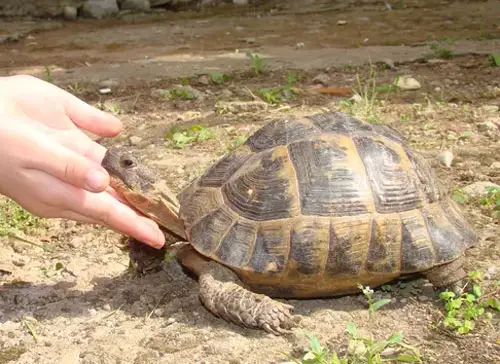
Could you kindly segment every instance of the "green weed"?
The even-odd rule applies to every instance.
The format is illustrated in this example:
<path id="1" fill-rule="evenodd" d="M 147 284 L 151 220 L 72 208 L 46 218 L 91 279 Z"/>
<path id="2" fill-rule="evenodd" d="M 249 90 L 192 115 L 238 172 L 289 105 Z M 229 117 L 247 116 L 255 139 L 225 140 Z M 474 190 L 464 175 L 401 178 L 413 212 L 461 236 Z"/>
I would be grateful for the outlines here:
<path id="1" fill-rule="evenodd" d="M 479 201 L 482 206 L 484 210 L 486 210 L 487 214 L 491 216 L 495 219 L 500 219 L 500 187 L 491 186 L 486 188 L 488 192 L 486 196 Z"/>
<path id="2" fill-rule="evenodd" d="M 0 236 L 4 236 L 17 235 L 17 232 L 21 232 L 25 234 L 32 234 L 38 229 L 43 228 L 47 226 L 47 222 L 46 220 L 33 215 L 27 211 L 11 199 L 1 198 L 0 201 Z"/>
<path id="3" fill-rule="evenodd" d="M 222 84 L 230 80 L 231 78 L 223 72 L 212 72 L 210 75 L 210 79 L 212 83 L 217 84 Z"/>
<path id="4" fill-rule="evenodd" d="M 385 102 L 385 101 L 378 99 L 379 90 L 386 92 L 388 97 L 389 93 L 397 89 L 395 86 L 397 79 L 392 85 L 377 87 L 376 80 L 376 74 L 374 66 L 370 66 L 370 70 L 366 81 L 362 83 L 359 75 L 356 75 L 357 86 L 354 89 L 354 97 L 350 100 L 341 100 L 340 105 L 344 107 L 348 113 L 354 116 L 365 120 L 372 123 L 378 123 L 379 121 L 377 107 Z"/>
<path id="5" fill-rule="evenodd" d="M 330 353 L 328 349 L 322 346 L 316 337 L 308 335 L 309 347 L 306 348 L 304 356 L 300 359 L 292 359 L 294 363 L 305 364 L 381 364 L 385 362 L 391 362 L 396 363 L 400 362 L 409 363 L 422 363 L 419 352 L 416 348 L 404 343 L 402 333 L 394 333 L 387 339 L 376 342 L 371 339 L 362 337 L 358 332 L 354 323 L 348 323 L 346 330 L 348 337 L 348 345 L 346 355 L 340 356 L 335 352 Z"/>
<path id="6" fill-rule="evenodd" d="M 53 78 L 51 74 L 50 68 L 48 66 L 44 66 L 45 74 L 45 81 L 51 83 L 53 83 Z"/>
<path id="7" fill-rule="evenodd" d="M 493 66 L 498 67 L 500 66 L 500 53 L 494 53 L 489 55 L 490 62 Z"/>
<path id="8" fill-rule="evenodd" d="M 453 57 L 453 53 L 449 46 L 453 45 L 455 42 L 455 40 L 451 38 L 443 37 L 441 38 L 440 38 L 436 41 L 432 42 L 430 46 L 432 52 L 431 53 L 428 57 L 434 58 L 449 59 Z"/>
<path id="9" fill-rule="evenodd" d="M 456 330 L 460 334 L 466 334 L 471 332 L 475 327 L 477 322 L 485 316 L 489 321 L 491 318 L 491 313 L 485 311 L 488 308 L 500 311 L 500 300 L 494 296 L 488 295 L 483 295 L 481 284 L 483 280 L 483 275 L 479 272 L 475 271 L 469 273 L 469 280 L 468 284 L 471 287 L 470 292 L 465 291 L 458 295 L 454 292 L 448 291 L 441 292 L 439 297 L 445 304 L 445 308 L 446 312 L 445 317 L 442 323 L 445 328 Z"/>
<path id="10" fill-rule="evenodd" d="M 263 73 L 264 69 L 264 62 L 262 58 L 259 55 L 251 53 L 252 52 L 247 52 L 246 55 L 251 59 L 252 63 L 252 70 L 253 70 L 255 74 L 259 75 L 259 74 Z"/>
<path id="11" fill-rule="evenodd" d="M 284 101 L 294 99 L 295 95 L 292 89 L 296 82 L 297 82 L 297 78 L 295 74 L 290 72 L 287 76 L 285 85 L 281 87 L 269 88 L 262 88 L 256 92 L 264 101 L 270 104 L 277 105 Z"/>
<path id="12" fill-rule="evenodd" d="M 215 132 L 211 129 L 201 124 L 197 124 L 186 127 L 181 127 L 175 126 L 170 129 L 165 136 L 165 139 L 170 140 L 173 144 L 174 148 L 180 149 L 190 144 L 202 141 L 213 139 L 216 137 Z"/>
<path id="13" fill-rule="evenodd" d="M 181 87 L 177 87 L 173 86 L 175 87 L 171 87 L 168 91 L 167 97 L 171 99 L 178 99 L 191 100 L 195 98 L 193 93 L 186 89 Z"/>
<path id="14" fill-rule="evenodd" d="M 391 302 L 391 300 L 389 299 L 383 299 L 377 300 L 373 299 L 373 297 L 374 291 L 368 286 L 364 286 L 358 283 L 358 287 L 362 292 L 367 299 L 367 301 L 369 308 L 369 313 L 374 312 L 381 308 L 383 306 Z"/>

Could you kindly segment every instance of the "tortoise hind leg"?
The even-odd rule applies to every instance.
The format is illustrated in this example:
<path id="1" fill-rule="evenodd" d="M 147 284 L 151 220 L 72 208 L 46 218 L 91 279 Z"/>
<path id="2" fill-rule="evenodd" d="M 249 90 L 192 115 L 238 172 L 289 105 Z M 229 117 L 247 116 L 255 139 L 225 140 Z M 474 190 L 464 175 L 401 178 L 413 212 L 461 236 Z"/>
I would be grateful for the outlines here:
<path id="1" fill-rule="evenodd" d="M 286 332 L 294 326 L 294 321 L 291 313 L 293 306 L 276 301 L 267 296 L 252 292 L 242 287 L 241 282 L 231 270 L 216 262 L 208 260 L 201 256 L 190 246 L 185 246 L 178 254 L 181 263 L 196 274 L 199 278 L 200 290 L 200 299 L 206 308 L 215 315 L 227 321 L 244 327 L 263 330 L 278 335 Z"/>
<path id="2" fill-rule="evenodd" d="M 461 257 L 451 262 L 433 268 L 425 272 L 426 277 L 436 288 L 443 289 L 448 289 L 452 291 L 457 294 L 461 293 L 466 283 L 466 279 L 467 275 L 463 267 L 465 258 Z"/>

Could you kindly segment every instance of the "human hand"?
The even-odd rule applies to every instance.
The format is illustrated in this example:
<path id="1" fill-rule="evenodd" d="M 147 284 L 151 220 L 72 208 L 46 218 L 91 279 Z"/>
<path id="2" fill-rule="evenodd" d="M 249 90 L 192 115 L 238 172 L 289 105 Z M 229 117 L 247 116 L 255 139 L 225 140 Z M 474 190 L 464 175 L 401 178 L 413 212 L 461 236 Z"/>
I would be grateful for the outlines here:
<path id="1" fill-rule="evenodd" d="M 96 223 L 133 237 L 149 245 L 159 248 L 164 244 L 164 237 L 156 223 L 138 214 L 119 199 L 117 195 L 109 186 L 109 175 L 100 165 L 106 151 L 104 147 L 91 140 L 80 128 L 102 137 L 111 137 L 117 135 L 122 129 L 122 124 L 118 119 L 91 106 L 56 86 L 33 77 L 24 75 L 0 78 L 0 172 L 0 193 L 10 197 L 33 214 L 48 218 L 64 218 L 87 223 Z"/>

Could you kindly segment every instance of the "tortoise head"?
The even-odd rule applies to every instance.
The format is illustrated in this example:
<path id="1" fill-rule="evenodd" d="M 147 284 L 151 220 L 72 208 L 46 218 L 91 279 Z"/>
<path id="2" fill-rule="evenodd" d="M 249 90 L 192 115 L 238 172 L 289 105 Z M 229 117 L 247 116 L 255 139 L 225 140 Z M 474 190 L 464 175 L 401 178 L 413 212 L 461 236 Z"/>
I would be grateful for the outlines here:
<path id="1" fill-rule="evenodd" d="M 155 221 L 168 232 L 175 235 L 178 240 L 185 240 L 186 236 L 183 222 L 179 217 L 179 203 L 176 197 L 162 180 L 157 177 L 153 170 L 140 161 L 132 152 L 121 148 L 114 147 L 108 149 L 101 163 L 102 167 L 106 169 L 110 176 L 110 185 L 117 193 L 122 198 L 141 213 Z"/>

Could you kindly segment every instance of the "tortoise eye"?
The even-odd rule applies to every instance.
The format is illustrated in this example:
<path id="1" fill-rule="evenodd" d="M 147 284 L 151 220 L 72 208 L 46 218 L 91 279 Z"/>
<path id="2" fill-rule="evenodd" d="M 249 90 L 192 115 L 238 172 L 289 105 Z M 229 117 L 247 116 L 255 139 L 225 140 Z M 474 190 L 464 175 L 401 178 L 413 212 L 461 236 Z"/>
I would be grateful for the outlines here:
<path id="1" fill-rule="evenodd" d="M 129 158 L 125 158 L 121 160 L 121 163 L 122 167 L 126 168 L 130 168 L 134 166 L 135 164 L 133 160 Z"/>

